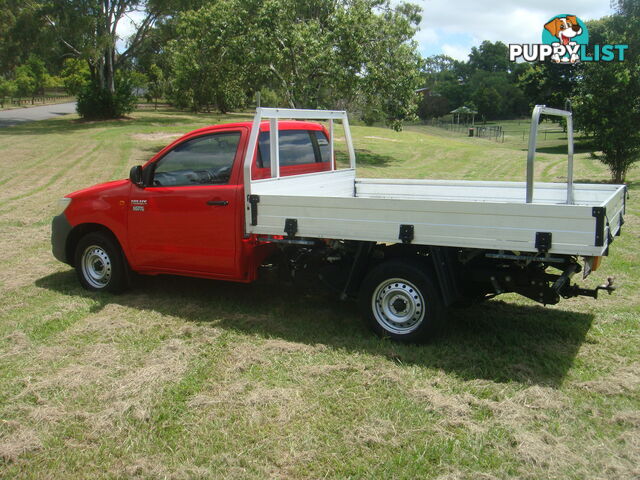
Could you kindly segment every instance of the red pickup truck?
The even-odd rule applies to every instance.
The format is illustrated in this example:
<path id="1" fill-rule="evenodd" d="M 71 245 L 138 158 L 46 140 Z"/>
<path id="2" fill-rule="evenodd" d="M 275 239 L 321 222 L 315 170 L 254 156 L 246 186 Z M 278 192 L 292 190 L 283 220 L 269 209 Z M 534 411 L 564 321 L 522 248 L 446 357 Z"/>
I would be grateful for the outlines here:
<path id="1" fill-rule="evenodd" d="M 570 151 L 567 183 L 533 183 L 537 117 L 533 120 L 527 182 L 474 182 L 470 181 L 356 178 L 355 155 L 346 112 L 305 110 L 257 109 L 255 121 L 214 126 L 193 131 L 169 145 L 142 166 L 132 167 L 129 179 L 110 182 L 74 192 L 61 199 L 61 213 L 52 220 L 52 245 L 55 258 L 74 267 L 82 285 L 89 290 L 119 292 L 128 286 L 132 271 L 144 274 L 173 274 L 249 283 L 256 280 L 261 264 L 278 265 L 292 276 L 311 270 L 340 291 L 342 298 L 357 297 L 366 320 L 375 332 L 407 343 L 427 339 L 444 318 L 446 306 L 482 299 L 513 291 L 543 304 L 552 304 L 577 295 L 597 297 L 598 290 L 613 291 L 611 283 L 589 290 L 570 283 L 575 274 L 595 271 L 624 223 L 626 192 L 624 185 L 592 185 L 572 183 L 572 147 Z M 337 170 L 334 152 L 334 121 L 342 121 L 350 167 Z M 539 106 L 533 114 L 561 114 L 571 118 L 571 113 Z M 329 128 L 317 123 L 285 119 L 325 119 Z"/>

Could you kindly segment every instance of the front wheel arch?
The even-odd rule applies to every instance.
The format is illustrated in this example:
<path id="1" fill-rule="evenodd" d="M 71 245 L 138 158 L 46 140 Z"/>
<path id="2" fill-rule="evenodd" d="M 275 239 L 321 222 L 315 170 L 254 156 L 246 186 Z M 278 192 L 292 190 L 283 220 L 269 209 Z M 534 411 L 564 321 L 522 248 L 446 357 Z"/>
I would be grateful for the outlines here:
<path id="1" fill-rule="evenodd" d="M 124 251 L 121 244 L 115 234 L 107 227 L 101 224 L 93 223 L 84 223 L 75 226 L 68 235 L 65 248 L 66 257 L 71 266 L 75 267 L 75 254 L 78 243 L 81 239 L 83 237 L 91 233 L 98 232 L 102 233 L 107 236 L 118 245 L 124 256 Z"/>
<path id="2" fill-rule="evenodd" d="M 112 293 L 118 293 L 124 291 L 130 286 L 131 272 L 128 262 L 120 244 L 111 231 L 104 228 L 90 228 L 85 230 L 79 229 L 73 242 L 68 242 L 67 248 L 71 249 L 70 257 L 73 261 L 73 265 L 76 271 L 79 281 L 84 288 L 94 291 L 108 291 Z M 107 269 L 109 278 L 105 278 L 101 281 L 96 278 L 98 271 L 94 270 L 93 281 L 88 271 L 88 259 L 92 254 L 97 265 L 101 263 L 103 267 Z M 88 247 L 96 247 L 91 254 L 87 252 Z"/>

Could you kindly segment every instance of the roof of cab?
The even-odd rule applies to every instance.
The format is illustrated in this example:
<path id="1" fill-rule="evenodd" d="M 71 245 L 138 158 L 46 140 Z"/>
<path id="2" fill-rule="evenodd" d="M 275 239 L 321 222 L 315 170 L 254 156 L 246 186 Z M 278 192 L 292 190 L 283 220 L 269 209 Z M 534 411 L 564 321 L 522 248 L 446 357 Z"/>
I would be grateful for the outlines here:
<path id="1" fill-rule="evenodd" d="M 296 121 L 291 120 L 287 121 L 278 121 L 279 130 L 296 130 L 301 129 L 318 130 L 322 130 L 323 126 L 317 123 L 304 121 Z M 188 132 L 186 135 L 191 135 L 198 133 L 212 132 L 221 129 L 240 127 L 245 127 L 251 129 L 253 122 L 246 121 L 244 122 L 228 123 L 208 126 Z M 260 131 L 269 131 L 269 121 L 263 121 L 260 125 Z"/>

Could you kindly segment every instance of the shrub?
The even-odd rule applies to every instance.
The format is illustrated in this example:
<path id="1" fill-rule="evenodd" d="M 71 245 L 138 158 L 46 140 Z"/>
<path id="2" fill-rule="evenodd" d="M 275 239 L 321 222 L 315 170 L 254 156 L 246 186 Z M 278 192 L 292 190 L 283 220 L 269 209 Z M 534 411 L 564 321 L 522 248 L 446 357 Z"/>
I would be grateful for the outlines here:
<path id="1" fill-rule="evenodd" d="M 128 78 L 120 78 L 116 79 L 115 92 L 111 93 L 106 89 L 101 88 L 96 82 L 91 82 L 82 87 L 78 96 L 77 105 L 77 111 L 80 116 L 86 119 L 99 119 L 120 118 L 134 110 L 137 102 L 137 98 L 134 94 L 131 84 Z"/>
<path id="2" fill-rule="evenodd" d="M 0 76 L 0 98 L 8 96 L 13 96 L 16 92 L 17 88 L 15 83 Z"/>

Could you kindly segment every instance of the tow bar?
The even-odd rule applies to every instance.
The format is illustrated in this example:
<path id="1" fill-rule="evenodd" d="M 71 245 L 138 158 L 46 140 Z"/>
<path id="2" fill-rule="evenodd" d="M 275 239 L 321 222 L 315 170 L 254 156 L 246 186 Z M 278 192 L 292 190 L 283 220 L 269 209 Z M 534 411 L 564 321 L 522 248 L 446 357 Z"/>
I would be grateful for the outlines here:
<path id="1" fill-rule="evenodd" d="M 562 274 L 554 283 L 552 287 L 554 290 L 564 298 L 570 298 L 578 296 L 586 296 L 598 299 L 598 290 L 605 290 L 609 295 L 617 288 L 613 285 L 614 281 L 614 277 L 608 277 L 607 283 L 600 285 L 594 289 L 588 289 L 582 288 L 575 284 L 571 285 L 570 282 L 573 276 L 581 271 L 581 267 L 577 264 L 571 264 L 566 268 Z"/>
<path id="2" fill-rule="evenodd" d="M 587 296 L 596 299 L 598 298 L 598 290 L 605 290 L 610 295 L 617 288 L 613 285 L 614 281 L 614 277 L 608 277 L 606 284 L 600 285 L 594 289 L 588 289 L 582 288 L 575 284 L 569 286 L 560 293 L 565 298 L 569 298 L 577 296 Z"/>

